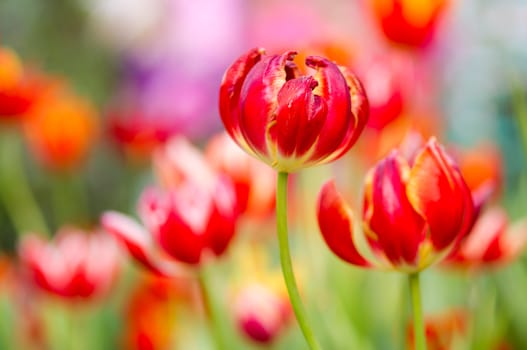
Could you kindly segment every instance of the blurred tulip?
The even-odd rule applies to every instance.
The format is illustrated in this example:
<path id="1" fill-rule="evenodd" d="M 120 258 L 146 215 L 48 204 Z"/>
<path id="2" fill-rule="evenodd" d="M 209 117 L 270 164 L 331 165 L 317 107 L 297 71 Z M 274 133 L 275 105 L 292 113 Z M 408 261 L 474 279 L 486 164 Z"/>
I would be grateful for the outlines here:
<path id="1" fill-rule="evenodd" d="M 476 209 L 478 212 L 485 203 L 489 200 L 491 196 L 496 194 L 500 189 L 502 185 L 502 163 L 501 156 L 497 148 L 489 144 L 474 147 L 467 150 L 460 151 L 456 154 L 460 169 L 467 184 L 472 193 Z"/>
<path id="2" fill-rule="evenodd" d="M 305 64 L 316 71 L 314 76 L 301 76 L 298 68 L 293 61 L 296 52 L 290 51 L 280 55 L 266 55 L 263 49 L 253 49 L 240 57 L 226 71 L 220 89 L 220 114 L 226 130 L 233 139 L 248 153 L 260 159 L 280 172 L 293 172 L 301 168 L 329 162 L 338 158 L 348 151 L 355 142 L 367 121 L 368 113 L 368 102 L 362 86 L 355 76 L 345 68 L 336 65 L 325 58 L 312 56 L 306 58 Z"/>
<path id="3" fill-rule="evenodd" d="M 362 266 L 375 266 L 397 269 L 408 272 L 417 272 L 442 259 L 465 234 L 473 220 L 473 203 L 470 192 L 454 162 L 433 137 L 420 151 L 413 160 L 406 160 L 397 149 L 381 161 L 366 176 L 363 210 L 363 225 L 366 240 L 376 259 L 372 261 L 365 259 L 358 249 L 354 236 L 352 212 L 336 189 L 334 182 L 330 181 L 323 186 L 318 199 L 318 223 L 324 239 L 332 251 L 342 259 L 352 264 Z"/>
<path id="4" fill-rule="evenodd" d="M 427 349 L 432 350 L 446 350 L 455 348 L 454 345 L 456 339 L 466 335 L 467 330 L 468 316 L 467 312 L 460 310 L 452 310 L 445 313 L 425 318 L 425 326 Z M 407 329 L 407 340 L 409 347 L 411 350 L 415 349 L 413 328 L 410 325 Z"/>
<path id="5" fill-rule="evenodd" d="M 475 223 L 471 230 L 462 240 L 459 247 L 449 256 L 445 262 L 445 266 L 454 266 L 472 268 L 488 265 L 505 264 L 517 258 L 523 251 L 527 242 L 527 220 L 523 219 L 511 225 L 510 226 L 508 217 L 505 211 L 497 206 L 484 211 L 483 213 Z"/>
<path id="6" fill-rule="evenodd" d="M 391 41 L 395 43 L 411 47 L 422 47 L 430 42 L 437 28 L 438 22 L 448 2 L 447 0 L 432 0 L 428 1 L 412 0 L 374 0 L 369 2 L 375 18 L 385 36 Z"/>
<path id="7" fill-rule="evenodd" d="M 212 255 L 219 256 L 225 252 L 235 232 L 235 225 L 237 217 L 235 193 L 232 184 L 226 179 L 218 176 L 213 187 L 209 189 L 193 181 L 186 181 L 182 183 L 175 189 L 164 191 L 157 189 L 147 189 L 140 198 L 139 207 L 139 212 L 145 225 L 146 229 L 127 216 L 114 212 L 107 212 L 102 217 L 102 225 L 109 232 L 125 243 L 131 254 L 141 263 L 154 272 L 164 275 L 180 274 L 182 266 L 173 263 L 172 259 L 191 265 L 197 265 Z"/>
<path id="8" fill-rule="evenodd" d="M 271 213 L 274 208 L 275 200 L 276 178 L 276 173 L 270 168 L 248 155 L 239 148 L 225 132 L 217 135 L 210 140 L 205 151 L 205 155 L 209 163 L 215 170 L 228 176 L 233 180 L 237 196 L 237 201 L 241 212 L 246 213 L 254 217 L 260 217 Z"/>
<path id="9" fill-rule="evenodd" d="M 134 288 L 130 297 L 127 302 L 125 313 L 125 331 L 124 335 L 125 349 L 134 350 L 159 350 L 171 348 L 177 335 L 177 317 L 178 309 L 181 305 L 189 302 L 191 297 L 191 290 L 189 283 L 180 283 L 176 280 L 157 277 L 143 277 Z"/>
<path id="10" fill-rule="evenodd" d="M 45 242 L 37 235 L 28 235 L 23 238 L 19 248 L 19 254 L 23 267 L 27 270 L 28 276 L 41 289 L 54 295 L 68 299 L 91 299 L 99 297 L 108 292 L 117 275 L 120 265 L 120 255 L 117 244 L 113 238 L 101 233 L 87 233 L 77 229 L 66 228 L 59 232 L 53 242 Z"/>
<path id="11" fill-rule="evenodd" d="M 368 97 L 370 112 L 367 127 L 377 130 L 381 130 L 388 124 L 400 116 L 404 109 L 406 102 L 403 93 L 403 79 L 408 79 L 408 77 L 403 77 L 397 70 L 394 63 L 390 57 L 382 56 L 382 58 L 369 59 L 363 66 L 358 68 L 358 73 Z"/>
<path id="12" fill-rule="evenodd" d="M 37 94 L 37 88 L 32 78 L 30 78 L 24 68 L 22 63 L 14 52 L 6 48 L 0 47 L 0 118 L 18 117 L 24 114 L 30 107 Z"/>
<path id="13" fill-rule="evenodd" d="M 171 130 L 154 118 L 150 118 L 139 113 L 117 111 L 113 111 L 108 114 L 107 122 L 109 135 L 124 152 L 126 156 L 133 160 L 139 160 L 150 159 L 151 155 L 155 148 L 163 144 L 172 134 Z"/>
<path id="14" fill-rule="evenodd" d="M 34 154 L 48 167 L 59 170 L 68 170 L 80 164 L 87 155 L 94 142 L 98 127 L 98 120 L 94 108 L 85 100 L 66 91 L 60 89 L 41 96 L 38 101 L 31 109 L 24 125 L 25 135 Z"/>
<path id="15" fill-rule="evenodd" d="M 170 189 L 176 188 L 186 181 L 192 180 L 198 183 L 205 188 L 210 189 L 214 186 L 217 178 L 217 174 L 207 161 L 205 157 L 199 149 L 195 147 L 184 137 L 173 137 L 167 141 L 165 145 L 156 148 L 153 154 L 153 168 L 157 179 L 163 188 Z"/>
<path id="16" fill-rule="evenodd" d="M 287 294 L 277 292 L 268 286 L 258 283 L 254 283 L 246 286 L 237 293 L 234 300 L 234 316 L 240 330 L 250 339 L 258 343 L 268 344 L 273 342 L 289 323 L 292 315 L 292 311 Z"/>

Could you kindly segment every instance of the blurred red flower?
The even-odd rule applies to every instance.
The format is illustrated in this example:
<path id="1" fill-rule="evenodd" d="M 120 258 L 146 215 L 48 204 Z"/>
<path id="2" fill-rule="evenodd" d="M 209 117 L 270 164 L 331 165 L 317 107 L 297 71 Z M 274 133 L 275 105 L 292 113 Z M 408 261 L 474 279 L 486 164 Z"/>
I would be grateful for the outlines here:
<path id="1" fill-rule="evenodd" d="M 425 318 L 425 332 L 427 345 L 427 349 L 432 350 L 447 350 L 453 348 L 455 339 L 466 335 L 468 324 L 468 315 L 466 311 L 462 310 L 451 310 L 442 314 L 431 316 Z M 408 345 L 411 350 L 415 349 L 414 330 L 411 324 L 407 328 L 407 339 Z"/>
<path id="2" fill-rule="evenodd" d="M 54 295 L 68 299 L 91 299 L 99 297 L 107 293 L 115 280 L 120 268 L 120 253 L 114 238 L 102 233 L 89 233 L 73 228 L 65 228 L 59 231 L 54 241 L 47 242 L 35 234 L 25 235 L 19 247 L 19 255 L 23 267 L 34 284 L 43 290 Z"/>
<path id="3" fill-rule="evenodd" d="M 139 211 L 144 227 L 125 215 L 114 212 L 107 212 L 102 217 L 102 225 L 110 233 L 115 235 L 126 244 L 132 255 L 145 266 L 155 272 L 163 275 L 176 273 L 181 270 L 181 265 L 175 264 L 173 260 L 192 265 L 199 264 L 210 255 L 222 256 L 234 235 L 236 222 L 240 212 L 234 185 L 227 176 L 214 172 L 201 153 L 183 138 L 174 138 L 165 147 L 159 149 L 154 156 L 154 166 L 160 182 L 164 188 L 147 188 L 139 200 Z"/>
<path id="4" fill-rule="evenodd" d="M 184 304 L 188 304 L 191 300 L 192 286 L 187 280 L 183 283 L 176 279 L 169 279 L 156 276 L 144 276 L 134 288 L 130 297 L 127 302 L 125 313 L 125 326 L 124 341 L 125 349 L 134 350 L 157 350 L 170 349 L 178 335 L 177 328 L 177 320 L 178 308 Z"/>
<path id="5" fill-rule="evenodd" d="M 9 118 L 18 118 L 24 115 L 31 106 L 39 91 L 39 87 L 38 80 L 27 72 L 16 53 L 9 49 L 0 46 L 0 118 L 4 119 Z"/>
<path id="6" fill-rule="evenodd" d="M 473 268 L 482 267 L 490 265 L 505 264 L 517 258 L 523 251 L 527 242 L 527 220 L 523 219 L 511 225 L 505 211 L 497 206 L 484 211 L 474 224 L 471 231 L 464 237 L 459 246 L 445 261 L 445 266 L 454 266 L 466 268 Z"/>
<path id="7" fill-rule="evenodd" d="M 131 160 L 141 160 L 150 159 L 152 152 L 166 141 L 173 132 L 170 128 L 162 124 L 162 122 L 154 118 L 148 118 L 140 112 L 122 111 L 113 111 L 108 114 L 107 125 L 109 135 Z"/>
<path id="8" fill-rule="evenodd" d="M 449 0 L 430 0 L 426 1 L 416 0 L 374 0 L 369 2 L 375 18 L 386 38 L 395 43 L 411 47 L 422 47 L 431 41 L 437 26 L 439 20 Z"/>

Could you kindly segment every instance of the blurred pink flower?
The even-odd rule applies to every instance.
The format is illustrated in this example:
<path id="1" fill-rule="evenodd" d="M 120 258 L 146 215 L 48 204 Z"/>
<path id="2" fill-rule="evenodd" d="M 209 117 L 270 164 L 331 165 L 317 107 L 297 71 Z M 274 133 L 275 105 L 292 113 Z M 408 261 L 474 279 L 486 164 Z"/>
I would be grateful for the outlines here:
<path id="1" fill-rule="evenodd" d="M 123 88 L 129 93 L 128 102 L 136 115 L 141 115 L 143 125 L 149 122 L 163 126 L 169 134 L 182 133 L 191 138 L 203 138 L 220 129 L 220 122 L 217 116 L 218 84 L 226 67 L 243 47 L 244 27 L 244 3 L 240 0 L 213 0 L 197 1 L 167 0 L 164 4 L 164 11 L 157 35 L 153 36 L 151 41 L 141 46 L 141 50 L 136 50 L 127 53 Z"/>

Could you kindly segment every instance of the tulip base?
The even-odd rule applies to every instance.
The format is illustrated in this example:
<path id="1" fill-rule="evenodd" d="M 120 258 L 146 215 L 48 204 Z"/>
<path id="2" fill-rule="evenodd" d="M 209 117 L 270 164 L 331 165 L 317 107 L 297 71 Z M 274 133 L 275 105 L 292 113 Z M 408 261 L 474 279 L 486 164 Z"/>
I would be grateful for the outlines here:
<path id="1" fill-rule="evenodd" d="M 420 284 L 420 280 L 419 271 L 408 275 L 409 284 L 412 307 L 413 315 L 413 323 L 415 346 L 415 350 L 426 350 L 426 340 L 425 331 L 422 312 L 421 297 Z"/>
<path id="2" fill-rule="evenodd" d="M 300 328 L 311 350 L 317 350 L 321 349 L 315 338 L 314 334 L 308 323 L 306 313 L 301 300 L 299 292 L 297 287 L 292 265 L 289 247 L 287 220 L 287 193 L 288 173 L 283 172 L 279 172 L 277 181 L 276 208 L 277 232 L 279 243 L 281 266 L 290 301 Z"/>

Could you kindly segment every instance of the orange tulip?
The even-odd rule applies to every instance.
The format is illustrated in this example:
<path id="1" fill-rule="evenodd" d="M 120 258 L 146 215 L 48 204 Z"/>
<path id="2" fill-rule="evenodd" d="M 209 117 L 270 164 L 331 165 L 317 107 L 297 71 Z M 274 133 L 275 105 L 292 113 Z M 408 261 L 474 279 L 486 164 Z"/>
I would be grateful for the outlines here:
<path id="1" fill-rule="evenodd" d="M 66 170 L 79 165 L 87 155 L 97 134 L 98 126 L 98 121 L 95 110 L 86 100 L 62 90 L 44 94 L 30 112 L 25 124 L 25 134 L 30 147 L 35 155 L 47 166 L 54 169 Z"/>

